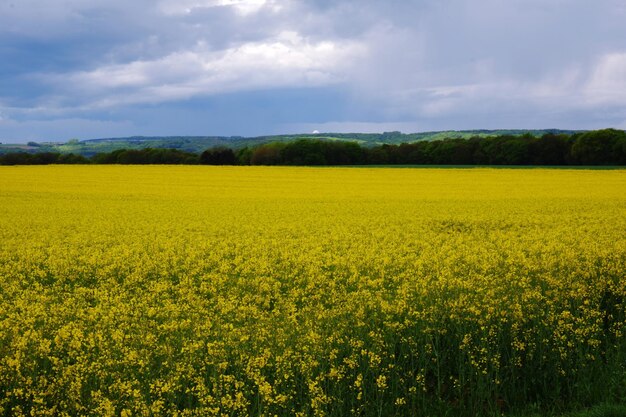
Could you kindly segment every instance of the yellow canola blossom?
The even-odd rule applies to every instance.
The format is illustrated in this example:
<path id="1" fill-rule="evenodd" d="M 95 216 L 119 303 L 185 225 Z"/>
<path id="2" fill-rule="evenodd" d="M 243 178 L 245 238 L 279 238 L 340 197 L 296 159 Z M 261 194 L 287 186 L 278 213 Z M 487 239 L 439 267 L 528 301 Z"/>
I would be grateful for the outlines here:
<path id="1" fill-rule="evenodd" d="M 0 167 L 0 415 L 212 416 L 281 415 L 479 415 L 519 409 L 530 403 L 554 407 L 571 403 L 588 404 L 626 397 L 626 170 L 333 168 L 162 166 L 48 166 L 44 167 Z"/>

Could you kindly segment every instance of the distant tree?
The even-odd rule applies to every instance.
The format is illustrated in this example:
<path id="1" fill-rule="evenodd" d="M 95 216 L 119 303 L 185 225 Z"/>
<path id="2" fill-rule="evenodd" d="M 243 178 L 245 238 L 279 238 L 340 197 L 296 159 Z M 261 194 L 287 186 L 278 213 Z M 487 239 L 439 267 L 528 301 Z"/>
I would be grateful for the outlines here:
<path id="1" fill-rule="evenodd" d="M 253 152 L 250 148 L 246 147 L 239 149 L 236 154 L 236 163 L 239 165 L 250 165 L 253 153 Z"/>
<path id="2" fill-rule="evenodd" d="M 596 165 L 626 165 L 626 132 L 613 129 L 567 134 L 549 131 L 539 138 L 527 133 L 521 136 L 514 132 L 504 135 L 464 139 L 455 137 L 439 140 L 425 141 L 414 135 L 403 135 L 403 137 L 419 141 L 413 143 L 391 144 L 386 143 L 372 147 L 363 147 L 353 142 L 305 138 L 291 142 L 271 142 L 252 148 L 245 147 L 235 151 L 224 146 L 207 149 L 201 155 L 171 148 L 122 149 L 98 154 L 88 159 L 83 156 L 48 152 L 17 152 L 0 155 L 0 165 L 71 163 L 121 164 L 184 164 L 249 165 L 338 165 L 381 164 L 528 165 L 560 165 L 573 164 Z M 402 134 L 398 132 L 388 132 L 377 137 L 394 138 Z M 344 138 L 366 137 L 366 135 L 339 135 Z M 47 146 L 37 149 L 46 150 Z"/>
<path id="3" fill-rule="evenodd" d="M 617 137 L 613 146 L 613 151 L 617 164 L 622 165 L 626 165 L 626 134 L 621 136 Z"/>
<path id="4" fill-rule="evenodd" d="M 17 152 L 15 153 L 8 153 L 0 157 L 0 165 L 27 165 L 31 163 L 31 155 L 25 152 Z"/>
<path id="5" fill-rule="evenodd" d="M 480 160 L 480 163 L 485 163 L 493 165 L 525 165 L 529 164 L 530 158 L 529 156 L 530 138 L 526 137 L 519 137 L 506 135 L 502 136 L 481 139 L 478 148 L 481 154 L 484 155 L 484 160 L 475 154 L 475 160 Z"/>
<path id="6" fill-rule="evenodd" d="M 197 164 L 199 161 L 198 155 L 174 149 L 147 148 L 139 150 L 130 150 L 124 149 L 118 150 L 108 153 L 103 153 L 97 154 L 92 157 L 92 161 L 97 164 Z"/>
<path id="7" fill-rule="evenodd" d="M 31 154 L 31 163 L 37 165 L 46 165 L 56 163 L 60 155 L 57 153 L 47 152 L 42 153 Z"/>
<path id="8" fill-rule="evenodd" d="M 571 155 L 574 162 L 583 165 L 613 165 L 618 164 L 621 157 L 620 145 L 625 140 L 626 132 L 620 130 L 610 129 L 603 129 L 605 130 L 590 131 L 576 137 L 571 149 Z"/>
<path id="9" fill-rule="evenodd" d="M 380 136 L 379 141 L 385 143 L 392 143 L 397 142 L 395 143 L 402 141 L 404 135 L 401 132 L 397 131 L 392 131 L 390 132 L 385 132 L 381 135 Z"/>
<path id="10" fill-rule="evenodd" d="M 449 163 L 455 165 L 470 165 L 474 164 L 475 143 L 465 139 L 455 139 L 452 147 L 449 151 Z"/>
<path id="11" fill-rule="evenodd" d="M 366 151 L 366 156 L 365 163 L 375 165 L 385 165 L 390 164 L 390 152 L 389 152 L 391 148 L 382 146 L 383 147 L 377 147 L 370 149 Z"/>
<path id="12" fill-rule="evenodd" d="M 237 161 L 236 155 L 232 149 L 221 146 L 209 149 L 203 152 L 200 157 L 200 163 L 208 165 L 236 165 Z"/>
<path id="13" fill-rule="evenodd" d="M 110 152 L 104 153 L 100 153 L 96 154 L 91 158 L 94 163 L 99 164 L 114 164 L 118 163 L 118 156 L 123 153 L 127 151 L 126 149 L 120 149 Z"/>
<path id="14" fill-rule="evenodd" d="M 502 142 L 501 147 L 502 164 L 509 165 L 526 165 L 530 164 L 529 151 L 531 137 L 525 135 L 521 137 L 507 137 L 507 139 Z"/>
<path id="15" fill-rule="evenodd" d="M 285 145 L 281 143 L 269 143 L 271 144 L 262 145 L 254 149 L 250 161 L 251 165 L 278 165 L 282 164 L 281 155 L 281 151 Z"/>
<path id="16" fill-rule="evenodd" d="M 331 161 L 340 165 L 350 165 L 363 164 L 365 160 L 365 154 L 363 148 L 356 143 L 352 142 L 337 142 L 333 144 L 335 151 L 333 158 L 326 157 Z"/>
<path id="17" fill-rule="evenodd" d="M 32 153 L 19 152 L 15 153 L 10 153 L 0 156 L 0 165 L 44 165 L 60 163 L 66 163 L 61 159 L 65 156 L 58 153 L 48 152 Z M 86 158 L 80 157 L 84 159 Z"/>
<path id="18" fill-rule="evenodd" d="M 402 162 L 400 163 L 415 164 L 419 164 L 419 165 L 431 163 L 431 156 L 429 152 L 430 144 L 429 142 L 419 142 L 410 144 L 406 147 L 406 151 L 402 151 L 403 145 L 400 145 L 399 149 L 403 155 L 406 153 L 405 160 L 407 162 Z"/>
<path id="19" fill-rule="evenodd" d="M 441 165 L 468 165 L 473 163 L 474 144 L 468 140 L 462 139 L 447 139 L 440 141 L 434 141 L 429 143 L 429 157 L 430 163 Z"/>
<path id="20" fill-rule="evenodd" d="M 325 150 L 326 146 L 322 141 L 302 139 L 294 142 L 288 143 L 281 149 L 280 156 L 283 163 L 287 165 L 326 165 L 328 162 L 325 155 Z"/>
<path id="21" fill-rule="evenodd" d="M 119 154 L 117 160 L 117 164 L 149 164 L 150 162 L 147 154 L 145 150 L 127 150 Z"/>
<path id="22" fill-rule="evenodd" d="M 568 156 L 570 152 L 572 142 L 569 136 L 561 134 L 548 133 L 538 138 L 531 140 L 530 147 L 530 155 L 531 163 L 537 165 L 566 165 L 568 162 Z"/>
<path id="23" fill-rule="evenodd" d="M 88 159 L 81 155 L 78 155 L 71 153 L 67 154 L 61 154 L 57 159 L 57 163 L 60 164 L 87 164 L 91 162 Z"/>

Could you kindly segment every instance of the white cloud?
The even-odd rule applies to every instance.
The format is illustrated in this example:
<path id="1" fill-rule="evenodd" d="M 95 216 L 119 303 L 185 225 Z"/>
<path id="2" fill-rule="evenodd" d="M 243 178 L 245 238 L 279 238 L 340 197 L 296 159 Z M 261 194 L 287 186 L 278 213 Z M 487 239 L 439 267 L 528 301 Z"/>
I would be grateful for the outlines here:
<path id="1" fill-rule="evenodd" d="M 365 46 L 353 41 L 328 41 L 312 42 L 295 32 L 282 32 L 276 37 L 257 42 L 251 42 L 221 51 L 211 51 L 200 48 L 170 54 L 158 59 L 105 66 L 89 71 L 83 71 L 70 74 L 43 74 L 40 78 L 55 85 L 60 89 L 73 91 L 77 95 L 86 94 L 84 100 L 101 107 L 139 103 L 153 103 L 190 98 L 199 95 L 282 87 L 306 87 L 326 85 L 344 81 L 351 63 L 362 54 Z"/>
<path id="2" fill-rule="evenodd" d="M 168 15 L 187 15 L 199 9 L 204 9 L 218 7 L 226 7 L 231 8 L 240 14 L 245 16 L 259 11 L 262 9 L 268 9 L 273 11 L 277 11 L 281 9 L 281 2 L 268 0 L 177 0 L 179 1 L 166 0 L 159 3 L 159 9 L 164 13 Z"/>
<path id="3" fill-rule="evenodd" d="M 626 106 L 626 52 L 616 52 L 607 54 L 603 56 L 595 67 L 587 84 L 584 91 L 590 104 L 602 104 Z"/>

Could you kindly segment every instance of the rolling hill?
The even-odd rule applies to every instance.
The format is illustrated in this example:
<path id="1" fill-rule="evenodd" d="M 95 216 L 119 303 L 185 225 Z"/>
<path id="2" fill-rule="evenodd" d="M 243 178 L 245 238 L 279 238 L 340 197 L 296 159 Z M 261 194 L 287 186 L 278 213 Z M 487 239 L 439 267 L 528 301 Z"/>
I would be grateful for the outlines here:
<path id="1" fill-rule="evenodd" d="M 565 133 L 570 134 L 576 132 L 569 130 L 547 129 L 543 130 L 487 130 L 439 131 L 404 134 L 400 132 L 386 132 L 381 134 L 363 133 L 331 133 L 309 134 L 277 135 L 250 137 L 233 136 L 229 137 L 221 136 L 158 136 L 150 137 L 138 136 L 118 138 L 105 138 L 81 140 L 74 139 L 66 142 L 30 142 L 26 144 L 0 144 L 0 154 L 15 152 L 27 152 L 31 153 L 48 152 L 71 153 L 89 156 L 103 152 L 110 152 L 121 149 L 168 148 L 197 153 L 216 146 L 222 146 L 238 149 L 255 146 L 271 142 L 289 142 L 300 139 L 314 139 L 355 142 L 363 146 L 374 146 L 384 144 L 415 143 L 413 142 L 440 140 L 448 138 L 462 138 L 466 139 L 477 136 L 484 137 L 507 135 L 518 136 L 528 134 L 535 136 L 540 136 L 546 133 Z"/>

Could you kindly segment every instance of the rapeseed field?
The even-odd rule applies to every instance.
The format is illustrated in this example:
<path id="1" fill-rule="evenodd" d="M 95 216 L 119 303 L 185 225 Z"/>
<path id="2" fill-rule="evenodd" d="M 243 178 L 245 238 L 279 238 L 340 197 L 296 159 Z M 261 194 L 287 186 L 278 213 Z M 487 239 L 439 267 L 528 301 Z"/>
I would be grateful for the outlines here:
<path id="1" fill-rule="evenodd" d="M 563 410 L 626 399 L 626 170 L 405 169 L 166 166 L 49 166 L 45 167 L 0 167 L 0 416 L 262 416 L 501 415 L 525 410 Z"/>

